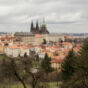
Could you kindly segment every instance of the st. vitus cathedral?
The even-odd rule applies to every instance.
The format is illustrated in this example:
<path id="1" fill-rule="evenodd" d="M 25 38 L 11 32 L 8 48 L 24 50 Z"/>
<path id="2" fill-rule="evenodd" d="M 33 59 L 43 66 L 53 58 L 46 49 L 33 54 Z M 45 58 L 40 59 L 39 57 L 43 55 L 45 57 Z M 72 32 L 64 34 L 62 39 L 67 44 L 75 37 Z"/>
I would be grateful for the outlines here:
<path id="1" fill-rule="evenodd" d="M 34 34 L 49 34 L 49 30 L 48 32 L 46 25 L 44 20 L 42 24 L 39 28 L 38 20 L 36 23 L 36 27 L 35 28 L 32 20 L 31 25 L 30 33 L 31 32 Z"/>

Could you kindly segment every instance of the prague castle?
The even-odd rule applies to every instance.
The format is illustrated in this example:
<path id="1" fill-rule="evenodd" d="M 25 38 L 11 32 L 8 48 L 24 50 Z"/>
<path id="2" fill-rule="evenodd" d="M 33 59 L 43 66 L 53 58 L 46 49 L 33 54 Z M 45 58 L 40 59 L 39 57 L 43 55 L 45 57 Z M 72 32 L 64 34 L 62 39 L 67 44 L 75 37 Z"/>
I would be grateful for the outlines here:
<path id="1" fill-rule="evenodd" d="M 38 22 L 37 20 L 35 27 L 33 21 L 31 23 L 30 32 L 16 32 L 15 35 L 17 37 L 17 41 L 18 41 L 28 44 L 26 43 L 38 44 L 42 44 L 42 43 L 44 39 L 49 43 L 51 41 L 56 42 L 60 41 L 58 40 L 60 39 L 64 40 L 64 36 L 62 35 L 57 34 L 53 33 L 49 33 L 48 29 L 47 31 L 47 27 L 44 20 L 42 24 L 40 27 Z"/>
<path id="2" fill-rule="evenodd" d="M 31 28 L 30 31 L 34 34 L 49 34 L 49 30 L 48 32 L 45 22 L 44 20 L 42 24 L 39 28 L 38 20 L 36 23 L 36 27 L 35 28 L 32 20 L 31 24 Z"/>

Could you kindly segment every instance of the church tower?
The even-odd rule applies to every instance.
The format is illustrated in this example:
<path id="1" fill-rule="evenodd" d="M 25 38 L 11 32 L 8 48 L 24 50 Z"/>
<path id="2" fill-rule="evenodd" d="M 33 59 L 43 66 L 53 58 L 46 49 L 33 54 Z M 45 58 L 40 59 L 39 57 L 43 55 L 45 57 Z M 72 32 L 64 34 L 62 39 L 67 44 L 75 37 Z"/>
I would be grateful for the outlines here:
<path id="1" fill-rule="evenodd" d="M 46 24 L 44 20 L 43 21 L 43 22 L 41 26 L 39 27 L 38 21 L 36 22 L 36 26 L 35 28 L 32 20 L 31 25 L 30 32 L 32 32 L 34 34 L 49 34 L 49 32 L 48 32 Z"/>
<path id="2" fill-rule="evenodd" d="M 36 23 L 36 33 L 38 33 L 39 35 L 40 31 L 38 21 Z"/>
<path id="3" fill-rule="evenodd" d="M 44 34 L 49 34 L 48 29 L 47 31 L 47 27 L 44 19 L 43 22 L 41 26 L 41 33 Z"/>
<path id="4" fill-rule="evenodd" d="M 31 28 L 30 32 L 34 33 L 32 32 L 34 32 L 34 28 L 33 21 L 31 23 Z"/>

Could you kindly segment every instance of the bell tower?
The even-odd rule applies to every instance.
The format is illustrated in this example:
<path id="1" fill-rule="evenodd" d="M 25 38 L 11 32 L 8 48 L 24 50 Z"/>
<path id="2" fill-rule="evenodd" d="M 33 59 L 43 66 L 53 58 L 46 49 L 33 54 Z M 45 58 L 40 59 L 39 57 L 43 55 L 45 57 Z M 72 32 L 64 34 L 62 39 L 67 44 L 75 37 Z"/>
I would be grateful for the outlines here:
<path id="1" fill-rule="evenodd" d="M 48 29 L 47 31 L 47 27 L 44 19 L 43 22 L 41 26 L 41 33 L 44 34 L 49 34 Z"/>

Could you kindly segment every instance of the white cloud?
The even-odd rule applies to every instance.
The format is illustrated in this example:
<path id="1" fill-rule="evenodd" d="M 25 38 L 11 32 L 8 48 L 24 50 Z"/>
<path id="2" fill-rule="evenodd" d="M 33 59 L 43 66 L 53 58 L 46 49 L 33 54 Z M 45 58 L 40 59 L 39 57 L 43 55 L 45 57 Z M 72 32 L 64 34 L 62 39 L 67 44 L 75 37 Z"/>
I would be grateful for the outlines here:
<path id="1" fill-rule="evenodd" d="M 31 20 L 35 20 L 34 21 L 38 19 L 40 22 L 40 24 L 42 20 L 44 16 L 45 17 L 49 31 L 54 32 L 54 31 L 61 32 L 88 32 L 88 26 L 87 28 L 88 22 L 88 14 L 87 10 L 88 6 L 88 0 L 0 0 L 0 30 L 3 31 L 29 31 L 30 27 L 30 24 Z"/>
<path id="2" fill-rule="evenodd" d="M 7 6 L 0 5 L 0 16 L 4 16 L 9 14 L 11 12 L 12 8 L 13 7 Z"/>

